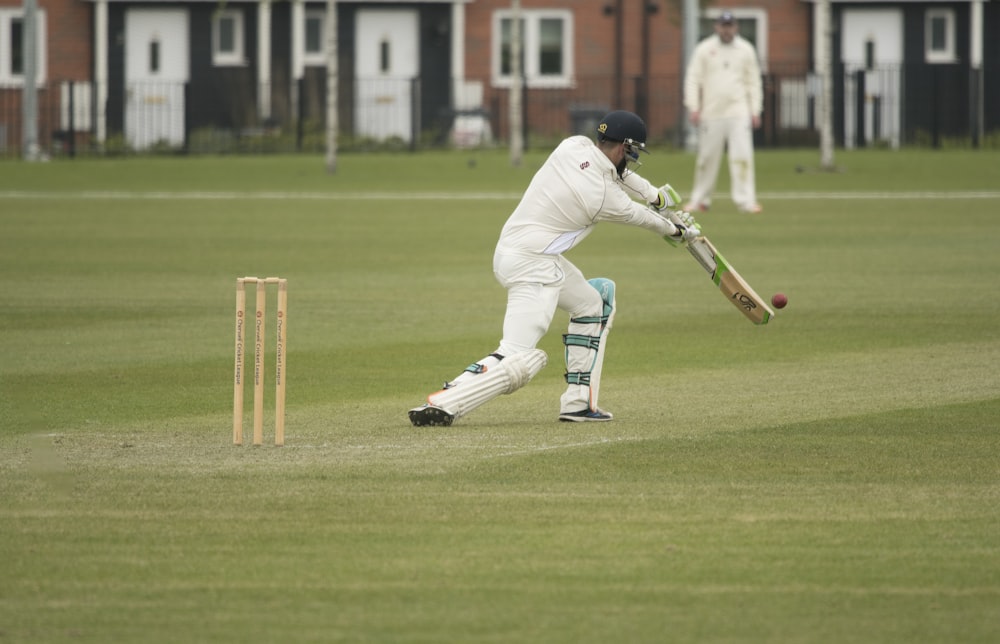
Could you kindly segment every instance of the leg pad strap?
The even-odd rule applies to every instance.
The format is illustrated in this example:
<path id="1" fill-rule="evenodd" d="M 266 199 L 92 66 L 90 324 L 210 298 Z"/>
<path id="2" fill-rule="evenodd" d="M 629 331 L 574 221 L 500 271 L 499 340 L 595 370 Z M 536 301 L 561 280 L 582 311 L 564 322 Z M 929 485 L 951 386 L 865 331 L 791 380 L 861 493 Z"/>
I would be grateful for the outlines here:
<path id="1" fill-rule="evenodd" d="M 563 334 L 563 342 L 567 347 L 572 346 L 579 346 L 595 351 L 599 348 L 601 339 L 600 336 L 592 336 L 576 334 Z"/>

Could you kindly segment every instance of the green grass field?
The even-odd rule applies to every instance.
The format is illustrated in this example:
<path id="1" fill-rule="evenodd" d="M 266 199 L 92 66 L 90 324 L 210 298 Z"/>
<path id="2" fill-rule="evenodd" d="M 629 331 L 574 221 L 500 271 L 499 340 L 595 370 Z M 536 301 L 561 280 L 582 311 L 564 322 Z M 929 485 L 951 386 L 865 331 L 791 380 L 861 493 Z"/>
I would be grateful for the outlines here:
<path id="1" fill-rule="evenodd" d="M 816 151 L 759 152 L 758 178 L 765 214 L 740 216 L 724 196 L 699 220 L 718 247 L 763 296 L 783 290 L 791 302 L 768 327 L 754 327 L 728 304 L 689 256 L 644 231 L 605 224 L 569 256 L 589 277 L 610 276 L 617 284 L 619 309 L 610 339 L 601 400 L 616 421 L 584 427 L 556 422 L 563 372 L 560 315 L 543 342 L 551 363 L 526 389 L 490 403 L 450 428 L 412 428 L 404 412 L 471 362 L 496 348 L 505 294 L 492 278 L 491 255 L 498 231 L 543 155 L 533 152 L 517 169 L 499 152 L 343 155 L 336 175 L 326 176 L 321 157 L 173 158 L 0 164 L 0 642 L 769 642 L 997 642 L 1000 635 L 1000 154 L 989 152 L 837 152 L 838 172 L 820 172 Z M 287 446 L 231 445 L 234 285 L 240 275 L 279 275 L 290 279 Z M 644 176 L 688 190 L 693 158 L 676 152 L 645 157 Z M 272 440 L 272 387 L 269 380 L 265 440 Z"/>

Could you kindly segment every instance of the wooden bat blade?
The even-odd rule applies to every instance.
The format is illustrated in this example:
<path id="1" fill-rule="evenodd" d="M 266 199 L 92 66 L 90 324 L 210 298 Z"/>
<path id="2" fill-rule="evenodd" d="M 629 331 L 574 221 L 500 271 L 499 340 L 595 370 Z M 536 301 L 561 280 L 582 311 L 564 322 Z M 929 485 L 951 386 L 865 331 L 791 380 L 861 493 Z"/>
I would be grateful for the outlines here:
<path id="1" fill-rule="evenodd" d="M 717 250 L 708 239 L 702 236 L 694 240 L 687 245 L 688 250 L 704 269 L 723 294 L 752 322 L 757 325 L 767 324 L 775 314 L 765 300 L 758 295 L 732 266 Z"/>

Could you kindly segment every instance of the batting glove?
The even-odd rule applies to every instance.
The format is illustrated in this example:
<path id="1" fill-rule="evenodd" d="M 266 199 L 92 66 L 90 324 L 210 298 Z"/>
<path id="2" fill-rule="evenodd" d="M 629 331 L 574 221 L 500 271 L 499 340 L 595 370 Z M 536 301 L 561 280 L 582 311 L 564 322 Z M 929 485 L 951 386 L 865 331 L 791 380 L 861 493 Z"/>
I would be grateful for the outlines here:
<path id="1" fill-rule="evenodd" d="M 665 184 L 658 189 L 658 197 L 656 202 L 650 205 L 660 213 L 669 208 L 673 208 L 679 205 L 681 201 L 679 193 L 668 184 Z"/>
<path id="2" fill-rule="evenodd" d="M 670 218 L 671 223 L 674 225 L 675 231 L 674 235 L 667 235 L 663 238 L 673 246 L 679 246 L 691 241 L 702 235 L 700 227 L 691 214 L 683 211 L 676 211 L 671 213 Z"/>

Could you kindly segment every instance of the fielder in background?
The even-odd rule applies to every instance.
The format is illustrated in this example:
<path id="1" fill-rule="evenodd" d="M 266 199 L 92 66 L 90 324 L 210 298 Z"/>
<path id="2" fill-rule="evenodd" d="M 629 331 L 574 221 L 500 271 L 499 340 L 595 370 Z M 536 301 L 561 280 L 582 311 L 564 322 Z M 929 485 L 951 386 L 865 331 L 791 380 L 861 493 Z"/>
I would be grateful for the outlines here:
<path id="1" fill-rule="evenodd" d="M 715 24 L 715 34 L 703 40 L 696 46 L 686 71 L 684 86 L 684 104 L 692 124 L 698 128 L 698 148 L 693 189 L 685 209 L 692 212 L 709 210 L 723 153 L 727 150 L 730 171 L 732 199 L 741 212 L 756 213 L 763 211 L 756 197 L 752 130 L 760 127 L 763 104 L 761 74 L 754 47 L 739 35 L 736 22 L 731 11 L 722 11 Z"/>
<path id="2" fill-rule="evenodd" d="M 628 111 L 613 111 L 600 120 L 595 141 L 585 136 L 572 136 L 561 142 L 534 176 L 520 202 L 503 227 L 495 251 L 493 263 L 495 277 L 508 293 L 502 338 L 496 351 L 470 366 L 427 399 L 427 403 L 409 411 L 409 418 L 414 426 L 447 425 L 499 395 L 512 393 L 526 384 L 547 364 L 546 354 L 536 346 L 548 330 L 557 308 L 569 313 L 568 331 L 564 336 L 567 387 L 560 400 L 559 420 L 576 422 L 609 421 L 613 415 L 598 406 L 602 366 L 608 333 L 612 326 L 616 306 L 614 282 L 604 278 L 588 279 L 562 254 L 578 245 L 601 220 L 642 227 L 676 244 L 698 237 L 700 230 L 688 213 L 680 213 L 677 225 L 660 214 L 679 205 L 680 197 L 668 184 L 657 188 L 630 169 L 646 146 L 647 127 L 641 118 Z"/>

